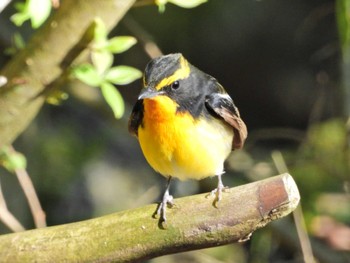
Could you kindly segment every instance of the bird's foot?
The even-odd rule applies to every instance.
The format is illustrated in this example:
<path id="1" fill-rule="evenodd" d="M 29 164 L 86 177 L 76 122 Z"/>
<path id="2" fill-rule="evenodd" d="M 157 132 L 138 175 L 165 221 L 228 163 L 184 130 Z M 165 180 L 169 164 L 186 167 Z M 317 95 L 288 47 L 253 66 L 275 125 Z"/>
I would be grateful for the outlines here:
<path id="1" fill-rule="evenodd" d="M 217 175 L 218 177 L 218 184 L 217 188 L 212 191 L 211 192 L 211 193 L 206 196 L 215 196 L 213 203 L 213 206 L 216 207 L 217 207 L 218 202 L 222 199 L 222 192 L 224 192 L 229 188 L 223 185 L 221 177 L 224 172 L 221 172 L 223 173 Z"/>
<path id="2" fill-rule="evenodd" d="M 163 196 L 162 202 L 160 203 L 156 212 L 155 215 L 157 215 L 158 218 L 159 216 L 159 221 L 160 225 L 166 224 L 166 219 L 167 221 L 166 214 L 166 210 L 168 206 L 170 207 L 174 206 L 173 200 L 173 196 L 169 194 L 169 191 L 165 191 L 164 195 Z"/>
<path id="3" fill-rule="evenodd" d="M 217 207 L 218 202 L 222 199 L 222 192 L 228 191 L 229 187 L 221 185 L 218 185 L 218 187 L 211 191 L 210 194 L 207 195 L 207 197 L 209 196 L 214 197 L 213 206 L 216 207 Z"/>

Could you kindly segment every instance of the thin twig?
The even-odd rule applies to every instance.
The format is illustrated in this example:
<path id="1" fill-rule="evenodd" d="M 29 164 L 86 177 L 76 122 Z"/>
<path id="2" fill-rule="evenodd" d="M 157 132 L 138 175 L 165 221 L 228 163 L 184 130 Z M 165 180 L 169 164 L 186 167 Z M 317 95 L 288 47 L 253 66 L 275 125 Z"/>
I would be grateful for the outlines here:
<path id="1" fill-rule="evenodd" d="M 0 221 L 2 221 L 11 231 L 16 232 L 20 232 L 25 230 L 25 229 L 21 224 L 13 215 L 8 209 L 2 192 L 1 183 L 0 184 Z"/>
<path id="2" fill-rule="evenodd" d="M 26 170 L 21 168 L 15 170 L 16 175 L 22 188 L 24 192 L 30 208 L 34 221 L 36 228 L 39 228 L 46 227 L 46 217 L 45 213 L 42 208 L 34 187 L 32 182 Z"/>
<path id="3" fill-rule="evenodd" d="M 123 20 L 123 22 L 128 29 L 142 42 L 145 52 L 148 54 L 151 59 L 161 56 L 163 54 L 161 50 L 156 43 L 152 40 L 152 36 L 134 19 L 129 15 L 126 15 Z"/>
<path id="4" fill-rule="evenodd" d="M 301 204 L 299 204 L 299 205 L 293 212 L 293 217 L 295 224 L 298 236 L 302 251 L 304 260 L 305 263 L 310 263 L 315 262 L 314 256 L 313 254 L 310 240 L 306 230 L 306 226 L 305 221 L 303 215 Z M 271 155 L 277 170 L 280 173 L 289 173 L 288 168 L 284 160 L 282 153 L 279 151 L 273 151 Z"/>

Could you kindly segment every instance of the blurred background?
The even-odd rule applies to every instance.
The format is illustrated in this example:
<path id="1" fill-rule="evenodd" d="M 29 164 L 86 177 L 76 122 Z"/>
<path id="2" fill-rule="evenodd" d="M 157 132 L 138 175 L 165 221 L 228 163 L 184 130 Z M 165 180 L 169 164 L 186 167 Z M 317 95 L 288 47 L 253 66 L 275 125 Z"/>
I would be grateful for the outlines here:
<path id="1" fill-rule="evenodd" d="M 336 1 L 321 0 L 217 1 L 212 0 L 193 9 L 185 9 L 168 4 L 163 14 L 153 5 L 133 7 L 110 35 L 130 35 L 138 38 L 138 43 L 126 52 L 115 57 L 115 65 L 130 65 L 142 70 L 150 59 L 144 48 L 144 43 L 150 41 L 157 45 L 163 53 L 181 52 L 195 66 L 218 79 L 235 101 L 248 128 L 248 137 L 244 150 L 233 152 L 227 162 L 224 184 L 231 187 L 270 177 L 289 170 L 300 190 L 302 211 L 313 253 L 318 262 L 350 262 L 350 198 L 349 153 L 348 88 L 346 84 L 347 64 L 343 57 L 341 40 L 337 25 Z M 146 162 L 136 139 L 127 132 L 127 123 L 130 112 L 141 88 L 141 79 L 129 85 L 118 87 L 125 100 L 126 112 L 122 119 L 117 120 L 97 89 L 75 81 L 62 88 L 70 97 L 58 106 L 46 104 L 32 124 L 14 143 L 14 148 L 27 157 L 27 168 L 47 217 L 48 225 L 62 224 L 104 215 L 158 201 L 166 180 L 153 171 Z M 255 232 L 249 242 L 162 257 L 148 262 L 303 262 L 303 255 L 292 215 Z M 34 228 L 32 216 L 16 177 L 1 167 L 0 172 L 1 187 L 9 209 L 26 228 Z M 0 15 L 0 49 L 10 48 L 13 34 L 19 31 L 25 41 L 29 39 L 33 31 L 28 22 L 18 29 L 8 18 L 14 13 L 13 2 Z M 175 197 L 211 191 L 217 184 L 216 177 L 199 181 L 174 182 L 172 192 Z M 1 68 L 11 57 L 1 51 L 0 62 Z M 0 233 L 10 233 L 9 229 L 0 223 Z"/>

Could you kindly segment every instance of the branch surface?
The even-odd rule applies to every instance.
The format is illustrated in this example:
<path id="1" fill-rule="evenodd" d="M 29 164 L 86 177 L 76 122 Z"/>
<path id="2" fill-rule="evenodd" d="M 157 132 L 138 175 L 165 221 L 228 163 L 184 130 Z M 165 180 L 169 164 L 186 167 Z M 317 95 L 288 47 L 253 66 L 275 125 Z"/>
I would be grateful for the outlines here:
<path id="1" fill-rule="evenodd" d="M 211 197 L 206 198 L 206 194 L 191 196 L 175 200 L 175 206 L 168 210 L 168 221 L 166 229 L 162 229 L 158 224 L 158 220 L 151 216 L 157 208 L 156 204 L 117 213 L 102 217 L 80 222 L 56 226 L 0 236 L 0 258 L 6 262 L 34 262 L 40 260 L 40 262 L 135 262 L 167 254 L 222 245 L 234 242 L 241 242 L 249 239 L 252 233 L 272 221 L 288 215 L 297 207 L 300 199 L 298 189 L 292 177 L 288 174 L 283 174 L 271 178 L 233 188 L 224 193 L 218 208 L 214 208 Z"/>
<path id="2" fill-rule="evenodd" d="M 100 1 L 92 0 L 64 0 L 60 7 L 44 25 L 33 36 L 24 50 L 14 56 L 12 60 L 1 70 L 0 75 L 6 77 L 8 84 L 0 89 L 0 148 L 5 145 L 11 144 L 17 137 L 29 124 L 37 114 L 44 102 L 46 97 L 45 88 L 58 82 L 67 65 L 66 61 L 73 61 L 75 57 L 79 55 L 79 52 L 72 54 L 72 51 L 81 51 L 86 47 L 80 43 L 86 31 L 96 17 L 100 17 L 104 22 L 109 30 L 113 28 L 121 19 L 133 4 L 136 0 L 104 0 Z"/>

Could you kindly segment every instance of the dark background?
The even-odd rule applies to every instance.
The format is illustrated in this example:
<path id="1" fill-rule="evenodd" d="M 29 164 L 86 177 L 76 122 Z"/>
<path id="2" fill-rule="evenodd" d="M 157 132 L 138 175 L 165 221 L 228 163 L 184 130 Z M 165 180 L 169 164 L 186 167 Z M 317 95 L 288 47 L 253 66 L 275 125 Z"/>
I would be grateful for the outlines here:
<path id="1" fill-rule="evenodd" d="M 288 166 L 300 189 L 307 228 L 316 251 L 325 250 L 330 256 L 334 252 L 341 254 L 334 244 L 324 237 L 319 239 L 315 221 L 325 215 L 348 226 L 350 222 L 350 207 L 340 206 L 338 213 L 329 212 L 327 201 L 331 207 L 334 199 L 321 199 L 327 194 L 344 194 L 349 177 L 347 171 L 348 160 L 343 149 L 332 152 L 339 139 L 345 146 L 344 109 L 346 103 L 341 85 L 341 53 L 333 1 L 272 0 L 268 1 L 211 1 L 193 9 L 184 9 L 168 4 L 164 13 L 160 14 L 156 6 L 134 7 L 110 35 L 132 35 L 139 39 L 139 43 L 127 52 L 115 57 L 115 63 L 134 66 L 142 70 L 150 59 L 144 50 L 142 39 L 154 41 L 164 54 L 180 52 L 195 66 L 218 79 L 235 101 L 248 128 L 249 134 L 245 149 L 233 153 L 227 164 L 227 173 L 223 179 L 227 186 L 238 185 L 278 174 L 270 154 L 275 150 L 280 151 L 285 158 Z M 77 221 L 135 207 L 157 201 L 166 181 L 150 169 L 143 156 L 137 142 L 127 131 L 127 120 L 141 87 L 141 79 L 130 85 L 118 88 L 124 96 L 127 106 L 126 115 L 120 120 L 116 120 L 97 89 L 73 84 L 62 88 L 70 94 L 70 98 L 59 106 L 46 105 L 32 124 L 17 140 L 14 146 L 28 158 L 28 169 L 47 216 L 48 225 L 53 225 Z M 294 222 L 290 217 L 256 232 L 250 242 L 156 259 L 151 262 L 212 262 L 217 259 L 223 262 L 301 262 L 300 244 L 296 238 Z M 33 227 L 31 216 L 22 193 L 14 176 L 1 169 L 0 179 L 9 208 L 28 229 Z M 10 5 L 0 16 L 0 47 L 9 47 L 11 34 L 19 30 L 25 38 L 29 38 L 32 32 L 28 24 L 18 30 L 7 18 L 14 12 Z M 174 183 L 172 191 L 176 197 L 212 190 L 216 184 L 216 178 L 209 178 L 199 182 L 190 181 Z M 10 58 L 2 54 L 0 61 L 2 65 Z M 1 234 L 9 231 L 0 225 Z M 348 259 L 350 255 L 340 258 L 338 262 Z"/>

